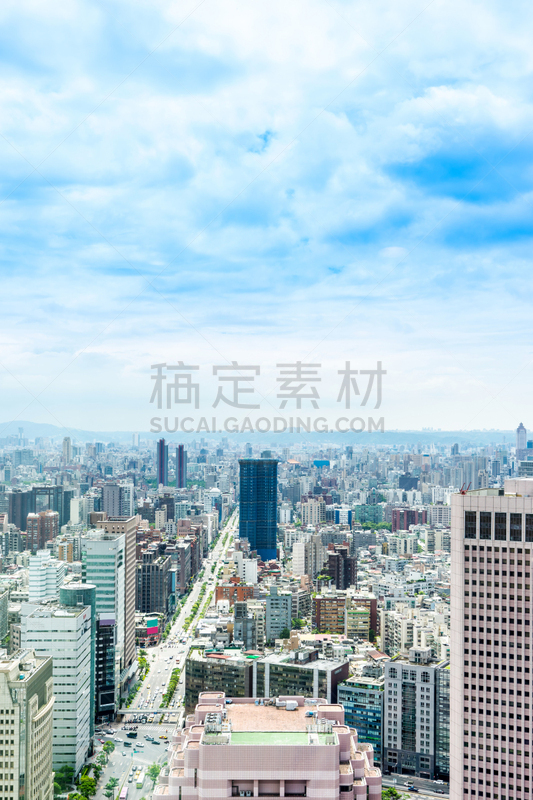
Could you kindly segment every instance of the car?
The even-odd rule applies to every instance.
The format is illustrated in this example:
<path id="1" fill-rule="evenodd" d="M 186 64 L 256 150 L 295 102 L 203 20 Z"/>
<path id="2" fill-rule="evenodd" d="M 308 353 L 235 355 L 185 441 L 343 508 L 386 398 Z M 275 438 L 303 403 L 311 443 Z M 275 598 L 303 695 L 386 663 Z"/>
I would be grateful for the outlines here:
<path id="1" fill-rule="evenodd" d="M 137 748 L 144 748 L 144 743 L 137 742 L 136 745 Z"/>
<path id="2" fill-rule="evenodd" d="M 98 739 L 99 742 L 103 744 L 104 742 L 105 744 L 105 739 Z"/>
<path id="3" fill-rule="evenodd" d="M 144 736 L 145 740 L 150 741 L 150 742 L 153 741 L 153 737 L 149 736 L 150 735 L 146 735 Z"/>
<path id="4" fill-rule="evenodd" d="M 161 735 L 160 734 L 159 739 L 168 740 L 168 736 L 164 735 Z"/>
<path id="5" fill-rule="evenodd" d="M 436 789 L 435 792 L 439 794 L 445 794 L 444 790 L 442 789 Z"/>
<path id="6" fill-rule="evenodd" d="M 407 790 L 416 793 L 420 792 L 419 791 L 419 789 L 413 786 L 409 786 L 405 788 L 409 789 Z"/>
<path id="7" fill-rule="evenodd" d="M 131 742 L 127 742 L 125 741 L 123 742 L 124 746 L 125 747 L 129 748 L 132 747 L 132 743 Z"/>
<path id="8" fill-rule="evenodd" d="M 133 777 L 131 774 L 128 778 L 128 782 L 131 783 L 133 781 Z"/>
<path id="9" fill-rule="evenodd" d="M 154 739 L 153 741 L 152 739 L 152 744 L 160 746 L 159 745 L 162 743 Z"/>

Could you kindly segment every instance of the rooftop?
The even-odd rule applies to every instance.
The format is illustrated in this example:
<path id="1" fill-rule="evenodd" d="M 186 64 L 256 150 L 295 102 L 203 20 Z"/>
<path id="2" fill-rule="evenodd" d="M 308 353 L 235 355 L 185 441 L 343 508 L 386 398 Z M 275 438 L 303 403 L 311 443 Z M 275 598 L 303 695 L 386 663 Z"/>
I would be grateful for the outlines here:
<path id="1" fill-rule="evenodd" d="M 232 740 L 236 733 L 247 732 L 259 732 L 263 733 L 270 732 L 300 732 L 305 733 L 308 725 L 312 724 L 317 720 L 312 717 L 304 715 L 310 711 L 315 712 L 321 707 L 307 703 L 289 712 L 283 707 L 256 705 L 252 703 L 234 703 L 225 706 L 227 717 L 232 726 Z M 341 706 L 337 705 L 333 706 L 323 703 L 323 708 L 342 710 Z"/>

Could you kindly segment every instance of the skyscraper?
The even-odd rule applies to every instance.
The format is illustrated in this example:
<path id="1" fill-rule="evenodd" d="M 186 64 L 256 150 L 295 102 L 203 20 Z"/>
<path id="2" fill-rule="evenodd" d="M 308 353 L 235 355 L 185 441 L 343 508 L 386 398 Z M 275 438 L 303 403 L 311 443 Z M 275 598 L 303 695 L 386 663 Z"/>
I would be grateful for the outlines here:
<path id="1" fill-rule="evenodd" d="M 516 456 L 518 460 L 526 459 L 527 455 L 527 430 L 521 422 L 516 430 Z"/>
<path id="2" fill-rule="evenodd" d="M 78 773 L 81 769 L 92 747 L 91 732 L 91 659 L 92 645 L 91 607 L 82 605 L 68 608 L 57 603 L 47 603 L 36 606 L 30 604 L 21 606 L 21 642 L 23 647 L 33 649 L 38 657 L 53 657 L 53 674 L 55 698 L 53 729 L 53 765 L 56 770 L 64 765 L 69 765 Z"/>
<path id="3" fill-rule="evenodd" d="M 506 480 L 504 489 L 483 489 L 452 495 L 451 662 L 450 713 L 450 797 L 455 799 L 466 794 L 511 800 L 529 791 L 531 757 L 533 753 L 529 710 L 531 686 L 530 624 L 531 620 L 530 564 L 533 541 L 533 478 Z"/>
<path id="4" fill-rule="evenodd" d="M 4 800 L 15 798 L 53 800 L 52 741 L 54 699 L 53 692 L 52 661 L 50 657 L 37 657 L 32 650 L 18 650 L 10 656 L 4 656 L 0 662 L 0 722 L 4 735 L 11 736 L 2 743 L 11 745 L 9 749 L 0 748 L 0 770 Z"/>
<path id="5" fill-rule="evenodd" d="M 176 488 L 186 488 L 187 484 L 187 453 L 183 444 L 179 444 L 176 449 Z"/>
<path id="6" fill-rule="evenodd" d="M 276 545 L 277 535 L 277 471 L 278 461 L 274 459 L 243 459 L 239 461 L 240 467 L 240 509 L 239 532 L 240 538 L 248 539 L 251 550 L 256 550 L 263 560 L 275 559 L 277 552 Z"/>
<path id="7" fill-rule="evenodd" d="M 63 449 L 63 460 L 65 464 L 70 464 L 72 457 L 72 446 L 70 437 L 65 437 L 63 440 L 62 451 Z"/>
<path id="8" fill-rule="evenodd" d="M 516 430 L 516 450 L 522 450 L 526 449 L 527 445 L 527 430 L 521 422 Z"/>
<path id="9" fill-rule="evenodd" d="M 46 543 L 54 540 L 59 535 L 59 515 L 57 511 L 43 511 L 38 514 L 30 513 L 27 516 L 26 526 L 27 534 L 27 549 L 35 552 L 46 548 Z"/>
<path id="10" fill-rule="evenodd" d="M 90 684 L 90 736 L 92 737 L 94 733 L 95 709 L 95 697 L 96 693 L 95 689 L 96 667 L 96 587 L 92 584 L 71 581 L 71 582 L 61 587 L 59 591 L 59 597 L 60 603 L 67 607 L 75 608 L 79 606 L 88 606 L 91 610 L 91 661 Z"/>
<path id="11" fill-rule="evenodd" d="M 160 439 L 157 443 L 157 481 L 158 485 L 168 486 L 168 446 L 165 442 L 165 439 Z"/>

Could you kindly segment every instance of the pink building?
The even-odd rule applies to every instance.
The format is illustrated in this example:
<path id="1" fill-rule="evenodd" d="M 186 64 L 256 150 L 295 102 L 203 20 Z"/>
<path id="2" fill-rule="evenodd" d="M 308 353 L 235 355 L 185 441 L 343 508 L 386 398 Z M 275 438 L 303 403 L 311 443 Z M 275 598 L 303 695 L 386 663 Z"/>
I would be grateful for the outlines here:
<path id="1" fill-rule="evenodd" d="M 482 797 L 497 800 L 527 799 L 532 791 L 531 762 L 532 749 L 531 705 L 531 551 L 533 547 L 533 478 L 506 480 L 504 489 L 480 489 L 452 496 L 451 671 L 450 726 L 450 798 Z"/>
<path id="2" fill-rule="evenodd" d="M 227 699 L 222 692 L 202 692 L 193 715 L 187 717 L 183 731 L 175 731 L 169 751 L 169 767 L 161 772 L 153 796 L 154 800 L 181 800 L 203 798 L 214 800 L 231 797 L 307 797 L 319 800 L 353 800 L 357 798 L 381 799 L 381 771 L 373 766 L 373 747 L 369 744 L 359 744 L 356 730 L 344 724 L 344 708 L 321 701 L 306 700 L 302 697 L 286 697 L 256 701 L 250 698 Z"/>

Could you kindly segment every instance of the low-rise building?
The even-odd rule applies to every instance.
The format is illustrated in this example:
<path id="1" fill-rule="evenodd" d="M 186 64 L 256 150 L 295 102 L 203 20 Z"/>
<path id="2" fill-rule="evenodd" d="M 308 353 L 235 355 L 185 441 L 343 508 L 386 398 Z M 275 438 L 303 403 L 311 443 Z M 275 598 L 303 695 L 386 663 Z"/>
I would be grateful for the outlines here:
<path id="1" fill-rule="evenodd" d="M 187 717 L 185 728 L 174 733 L 170 747 L 168 768 L 160 773 L 158 785 L 153 794 L 154 800 L 178 800 L 185 797 L 193 799 L 205 797 L 312 797 L 324 800 L 364 800 L 380 800 L 382 783 L 380 770 L 374 765 L 372 744 L 359 742 L 358 733 L 344 724 L 344 712 L 342 706 L 321 701 L 307 701 L 301 696 L 285 696 L 256 705 L 253 700 L 238 702 L 232 701 L 222 692 L 201 692 L 193 715 Z"/>

